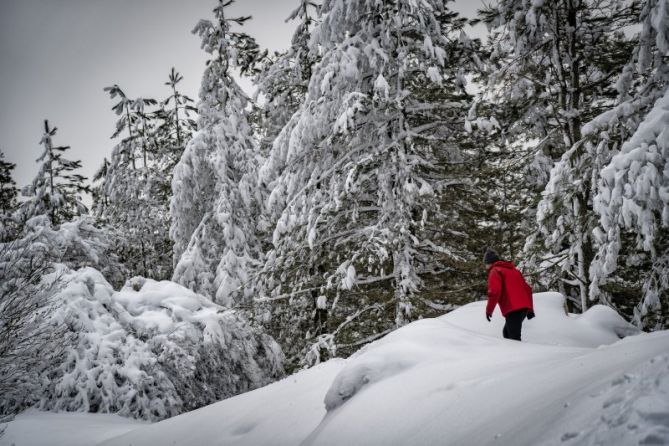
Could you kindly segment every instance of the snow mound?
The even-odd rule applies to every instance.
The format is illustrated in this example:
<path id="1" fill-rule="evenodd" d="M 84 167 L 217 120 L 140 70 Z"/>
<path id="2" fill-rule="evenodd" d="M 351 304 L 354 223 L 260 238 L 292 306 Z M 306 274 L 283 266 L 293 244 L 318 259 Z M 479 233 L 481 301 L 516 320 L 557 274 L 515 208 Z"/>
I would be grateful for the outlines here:
<path id="1" fill-rule="evenodd" d="M 567 314 L 564 295 L 554 292 L 541 292 L 533 295 L 536 318 L 523 322 L 523 341 L 536 344 L 541 344 L 580 347 L 597 347 L 601 345 L 609 345 L 626 336 L 640 333 L 639 329 L 626 321 L 611 308 L 600 305 L 593 306 L 584 313 L 579 315 Z M 452 323 L 462 328 L 490 336 L 501 337 L 502 329 L 505 321 L 497 307 L 490 324 L 485 318 L 485 302 L 481 301 L 463 306 L 439 318 Z"/>
<path id="2" fill-rule="evenodd" d="M 336 378 L 325 396 L 325 406 L 328 411 L 335 409 L 364 388 L 392 376 L 397 375 L 419 364 L 424 365 L 431 362 L 455 362 L 469 360 L 471 350 L 487 351 L 496 347 L 499 343 L 495 338 L 501 338 L 504 319 L 497 309 L 490 324 L 485 318 L 485 302 L 474 302 L 436 319 L 427 319 L 415 322 L 397 330 L 353 355 L 348 364 Z M 549 292 L 534 294 L 536 318 L 524 323 L 523 338 L 526 343 L 581 347 L 595 347 L 614 343 L 625 336 L 639 333 L 638 329 L 628 323 L 613 310 L 601 305 L 594 306 L 581 316 L 571 316 L 566 313 L 564 305 L 565 297 L 558 293 Z M 443 346 L 443 349 L 435 349 L 435 345 Z"/>
<path id="3" fill-rule="evenodd" d="M 52 370 L 47 370 L 48 380 L 40 405 L 42 409 L 114 413 L 143 419 L 156 420 L 172 416 L 265 385 L 281 376 L 283 357 L 279 346 L 271 337 L 254 331 L 234 313 L 179 285 L 168 281 L 158 282 L 147 279 L 133 279 L 119 292 L 115 292 L 98 271 L 90 267 L 75 271 L 61 271 L 61 280 L 67 285 L 54 297 L 59 306 L 54 315 L 54 323 L 68 325 L 73 343 L 66 348 L 66 360 Z"/>
<path id="4" fill-rule="evenodd" d="M 364 387 L 371 385 L 389 377 L 397 375 L 419 364 L 442 361 L 456 362 L 460 354 L 473 348 L 482 348 L 494 346 L 493 340 L 473 333 L 464 333 L 460 330 L 448 329 L 449 323 L 438 319 L 425 319 L 413 323 L 399 329 L 359 351 L 350 358 L 346 367 L 337 375 L 325 397 L 324 403 L 328 411 L 335 409 L 357 393 Z M 435 345 L 450 346 L 448 349 L 436 350 Z"/>
<path id="5" fill-rule="evenodd" d="M 616 311 L 609 307 L 604 305 L 595 305 L 579 316 L 574 316 L 575 321 L 582 326 L 590 327 L 605 333 L 613 333 L 620 339 L 641 333 L 640 329 L 624 320 Z"/>

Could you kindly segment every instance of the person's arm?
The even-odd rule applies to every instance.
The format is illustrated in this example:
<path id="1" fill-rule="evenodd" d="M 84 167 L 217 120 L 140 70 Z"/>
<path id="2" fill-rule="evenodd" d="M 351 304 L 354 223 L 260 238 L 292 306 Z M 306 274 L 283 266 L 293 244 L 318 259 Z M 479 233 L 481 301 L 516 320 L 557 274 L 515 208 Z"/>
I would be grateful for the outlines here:
<path id="1" fill-rule="evenodd" d="M 533 294 L 531 286 L 526 282 L 524 278 L 523 277 L 523 281 L 529 298 L 529 307 L 527 317 L 528 320 L 532 319 L 536 316 L 535 315 L 533 307 Z"/>
<path id="2" fill-rule="evenodd" d="M 502 291 L 502 278 L 500 273 L 496 269 L 492 268 L 491 269 L 488 276 L 488 297 L 486 309 L 486 315 L 492 315 L 495 307 L 499 301 Z"/>
<path id="3" fill-rule="evenodd" d="M 530 307 L 530 309 L 533 313 L 533 291 L 530 285 L 524 280 L 525 287 L 529 297 Z"/>

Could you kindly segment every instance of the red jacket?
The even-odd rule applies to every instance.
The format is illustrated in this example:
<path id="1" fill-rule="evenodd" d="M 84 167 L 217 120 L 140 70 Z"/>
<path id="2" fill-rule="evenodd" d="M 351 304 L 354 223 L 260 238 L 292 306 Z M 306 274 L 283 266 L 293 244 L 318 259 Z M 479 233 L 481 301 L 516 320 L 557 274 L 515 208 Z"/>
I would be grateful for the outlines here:
<path id="1" fill-rule="evenodd" d="M 526 308 L 533 311 L 533 305 L 532 290 L 525 280 L 520 272 L 512 262 L 504 261 L 496 261 L 489 267 L 488 276 L 488 298 L 486 310 L 486 314 L 492 314 L 495 307 L 498 303 L 504 317 L 510 312 L 521 309 Z"/>

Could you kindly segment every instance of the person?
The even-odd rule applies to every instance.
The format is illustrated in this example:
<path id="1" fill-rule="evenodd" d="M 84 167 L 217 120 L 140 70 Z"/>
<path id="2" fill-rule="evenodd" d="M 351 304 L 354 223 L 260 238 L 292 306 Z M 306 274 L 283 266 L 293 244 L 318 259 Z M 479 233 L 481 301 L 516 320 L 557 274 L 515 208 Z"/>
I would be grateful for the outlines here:
<path id="1" fill-rule="evenodd" d="M 484 262 L 488 271 L 488 297 L 486 309 L 486 318 L 490 323 L 495 306 L 499 305 L 501 311 L 506 320 L 503 331 L 504 338 L 521 341 L 522 324 L 525 318 L 531 319 L 535 316 L 533 306 L 532 290 L 520 272 L 512 262 L 502 260 L 494 250 L 487 247 L 484 254 Z"/>

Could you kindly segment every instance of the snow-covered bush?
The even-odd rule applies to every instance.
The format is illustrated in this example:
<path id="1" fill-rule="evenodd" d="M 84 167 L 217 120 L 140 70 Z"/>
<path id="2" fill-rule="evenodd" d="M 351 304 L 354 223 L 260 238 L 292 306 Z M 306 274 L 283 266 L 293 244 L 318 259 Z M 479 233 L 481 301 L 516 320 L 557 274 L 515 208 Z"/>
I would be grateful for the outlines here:
<path id="1" fill-rule="evenodd" d="M 63 329 L 46 324 L 53 309 L 49 299 L 58 285 L 57 276 L 50 280 L 42 280 L 42 275 L 49 271 L 48 252 L 43 245 L 33 243 L 34 237 L 27 237 L 0 244 L 0 415 L 13 414 L 35 403 L 36 399 L 35 391 L 39 386 L 41 372 L 51 364 L 57 363 L 60 359 Z"/>
<path id="2" fill-rule="evenodd" d="M 83 216 L 53 227 L 50 217 L 41 215 L 25 220 L 20 234 L 15 239 L 0 244 L 0 377 L 0 413 L 13 413 L 34 403 L 38 397 L 38 389 L 41 374 L 61 361 L 64 331 L 63 327 L 49 323 L 50 315 L 54 309 L 53 297 L 62 285 L 59 272 L 53 273 L 55 264 L 60 271 L 85 266 L 95 266 L 118 281 L 122 271 L 115 258 L 107 254 L 108 240 L 107 235 L 96 227 L 91 217 Z M 50 272 L 49 277 L 42 277 Z"/>
<path id="3" fill-rule="evenodd" d="M 45 215 L 41 215 L 28 220 L 23 227 L 20 244 L 30 248 L 24 255 L 28 257 L 38 255 L 43 256 L 44 260 L 52 264 L 56 263 L 63 264 L 69 268 L 76 269 L 86 266 L 94 267 L 99 270 L 113 283 L 120 285 L 125 271 L 116 258 L 109 250 L 110 239 L 108 234 L 96 226 L 94 217 L 88 216 L 82 216 L 56 226 L 52 224 L 50 218 Z"/>
<path id="4" fill-rule="evenodd" d="M 53 318 L 73 333 L 73 344 L 68 347 L 65 361 L 48 372 L 48 383 L 42 392 L 41 407 L 45 409 L 117 413 L 122 415 L 152 420 L 166 418 L 269 383 L 282 375 L 283 355 L 277 343 L 269 336 L 252 331 L 234 312 L 226 310 L 203 297 L 172 282 L 158 282 L 148 279 L 133 279 L 117 293 L 98 271 L 92 268 L 84 268 L 77 271 L 60 271 L 62 279 L 66 284 L 55 298 L 58 306 Z"/>

